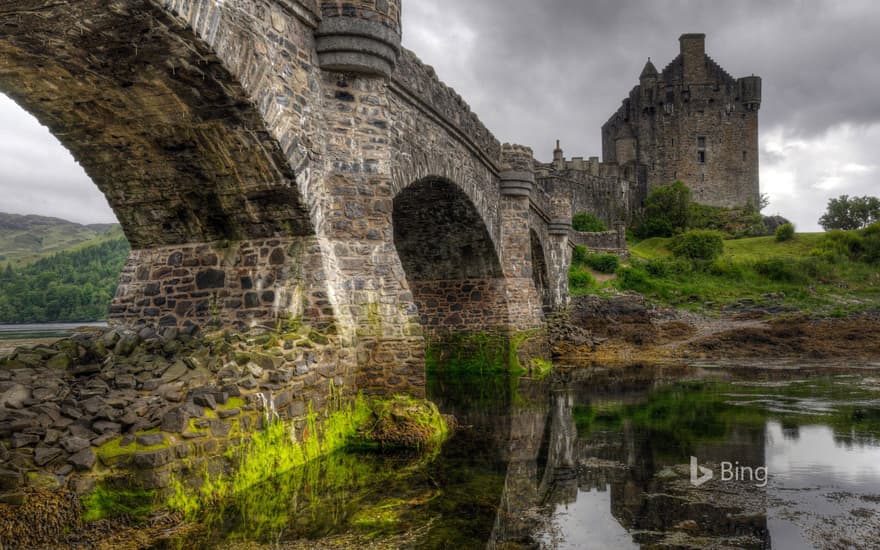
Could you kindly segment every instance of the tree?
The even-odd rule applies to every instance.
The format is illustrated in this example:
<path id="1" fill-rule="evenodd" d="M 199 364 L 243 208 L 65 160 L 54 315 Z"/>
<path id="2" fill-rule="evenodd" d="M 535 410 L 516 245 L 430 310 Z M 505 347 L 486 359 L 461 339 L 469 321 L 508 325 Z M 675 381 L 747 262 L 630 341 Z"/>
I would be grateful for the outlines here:
<path id="1" fill-rule="evenodd" d="M 607 226 L 599 218 L 593 214 L 585 212 L 579 212 L 574 215 L 572 221 L 572 226 L 575 231 L 584 232 L 603 232 L 608 230 Z"/>
<path id="2" fill-rule="evenodd" d="M 685 230 L 688 226 L 690 214 L 691 191 L 682 181 L 676 181 L 668 185 L 657 187 L 650 192 L 646 200 L 643 220 L 636 230 L 638 237 L 668 237 Z"/>
<path id="3" fill-rule="evenodd" d="M 867 196 L 859 197 L 851 197 L 842 194 L 841 197 L 829 199 L 826 212 L 819 220 L 820 225 L 826 230 L 838 229 L 843 230 L 850 230 L 866 228 L 874 222 L 880 220 L 880 198 Z"/>

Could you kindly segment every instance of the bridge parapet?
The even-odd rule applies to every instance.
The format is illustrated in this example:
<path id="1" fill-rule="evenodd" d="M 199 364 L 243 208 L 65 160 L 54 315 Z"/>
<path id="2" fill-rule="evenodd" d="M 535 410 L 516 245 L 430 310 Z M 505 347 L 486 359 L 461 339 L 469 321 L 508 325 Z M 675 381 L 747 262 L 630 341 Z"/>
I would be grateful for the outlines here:
<path id="1" fill-rule="evenodd" d="M 432 116 L 452 134 L 460 139 L 486 164 L 496 173 L 499 169 L 499 163 L 501 156 L 501 144 L 485 126 L 458 93 L 440 80 L 431 66 L 425 64 L 411 51 L 403 49 L 394 72 L 391 77 L 393 89 L 428 114 Z"/>

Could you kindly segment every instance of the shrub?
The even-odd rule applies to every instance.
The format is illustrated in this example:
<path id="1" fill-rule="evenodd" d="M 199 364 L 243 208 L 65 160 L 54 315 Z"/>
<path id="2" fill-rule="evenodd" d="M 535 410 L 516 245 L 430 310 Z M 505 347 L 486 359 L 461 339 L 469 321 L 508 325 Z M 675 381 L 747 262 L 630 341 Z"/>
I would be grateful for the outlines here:
<path id="1" fill-rule="evenodd" d="M 640 238 L 662 237 L 664 238 L 674 236 L 675 230 L 669 220 L 658 218 L 647 218 L 636 227 L 635 235 Z"/>
<path id="2" fill-rule="evenodd" d="M 611 254 L 589 254 L 585 260 L 586 265 L 599 272 L 608 274 L 616 272 L 620 264 L 620 261 L 617 255 Z"/>
<path id="3" fill-rule="evenodd" d="M 569 271 L 569 287 L 571 291 L 585 291 L 595 286 L 595 280 L 589 271 L 582 267 L 573 266 Z"/>
<path id="4" fill-rule="evenodd" d="M 625 290 L 630 290 L 645 294 L 654 290 L 654 285 L 646 272 L 638 267 L 624 267 L 618 270 L 617 275 L 617 284 L 620 289 Z"/>
<path id="5" fill-rule="evenodd" d="M 579 212 L 574 215 L 572 219 L 572 227 L 575 231 L 586 232 L 603 232 L 608 230 L 608 229 L 604 222 L 594 215 L 586 212 Z"/>
<path id="6" fill-rule="evenodd" d="M 821 281 L 826 282 L 832 280 L 835 276 L 835 271 L 833 266 L 822 258 L 813 256 L 801 259 L 787 258 L 773 258 L 759 261 L 754 264 L 755 271 L 773 281 L 790 283 L 805 284 L 815 281 Z"/>
<path id="7" fill-rule="evenodd" d="M 690 262 L 672 258 L 655 258 L 644 263 L 642 267 L 651 277 L 661 278 L 673 275 L 687 275 L 693 273 L 693 266 Z"/>
<path id="8" fill-rule="evenodd" d="M 794 238 L 795 230 L 794 225 L 790 223 L 787 223 L 780 226 L 776 229 L 775 235 L 776 241 L 781 242 L 788 241 Z"/>
<path id="9" fill-rule="evenodd" d="M 754 266 L 756 272 L 765 277 L 773 281 L 779 282 L 798 283 L 807 282 L 806 277 L 796 269 L 795 262 L 781 258 L 771 258 L 757 261 Z"/>
<path id="10" fill-rule="evenodd" d="M 867 228 L 862 232 L 862 247 L 863 251 L 862 260 L 868 263 L 880 263 L 880 222 L 876 222 Z"/>
<path id="11" fill-rule="evenodd" d="M 574 247 L 574 250 L 571 254 L 571 265 L 586 265 L 587 261 L 587 256 L 589 256 L 590 252 L 587 247 L 579 244 Z"/>
<path id="12" fill-rule="evenodd" d="M 745 277 L 747 269 L 743 264 L 729 258 L 719 258 L 710 264 L 707 270 L 709 274 L 731 280 L 741 281 Z"/>
<path id="13" fill-rule="evenodd" d="M 670 247 L 671 250 L 675 256 L 693 260 L 701 260 L 710 261 L 715 259 L 723 253 L 724 247 L 723 239 L 720 233 L 716 231 L 704 230 L 693 230 L 678 236 L 674 239 Z"/>

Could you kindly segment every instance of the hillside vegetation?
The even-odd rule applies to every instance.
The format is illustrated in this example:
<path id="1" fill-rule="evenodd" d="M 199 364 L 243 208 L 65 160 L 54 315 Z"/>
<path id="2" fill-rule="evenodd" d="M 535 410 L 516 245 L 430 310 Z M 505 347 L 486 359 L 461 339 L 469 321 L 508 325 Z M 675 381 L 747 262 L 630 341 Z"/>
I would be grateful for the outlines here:
<path id="1" fill-rule="evenodd" d="M 57 253 L 20 268 L 15 268 L 9 264 L 0 271 L 0 323 L 28 323 L 96 321 L 106 319 L 109 305 L 115 292 L 119 275 L 128 255 L 129 245 L 125 237 L 117 236 L 113 238 L 105 238 L 95 244 L 80 244 L 73 249 Z"/>
<path id="2" fill-rule="evenodd" d="M 581 285 L 574 293 L 632 290 L 665 304 L 688 309 L 709 311 L 760 308 L 770 311 L 794 311 L 833 316 L 880 308 L 880 224 L 864 230 L 798 234 L 787 240 L 780 241 L 775 236 L 724 240 L 720 253 L 707 259 L 689 258 L 674 254 L 676 238 L 651 238 L 631 246 L 632 259 L 617 270 L 614 279 L 602 285 L 584 283 L 585 276 L 577 274 L 589 267 L 590 259 L 574 263 L 572 286 Z"/>
<path id="3" fill-rule="evenodd" d="M 38 260 L 72 248 L 97 244 L 120 238 L 123 234 L 118 224 L 101 224 L 83 225 L 61 219 L 41 216 L 0 213 L 0 269 L 10 265 L 15 269 L 21 268 Z"/>

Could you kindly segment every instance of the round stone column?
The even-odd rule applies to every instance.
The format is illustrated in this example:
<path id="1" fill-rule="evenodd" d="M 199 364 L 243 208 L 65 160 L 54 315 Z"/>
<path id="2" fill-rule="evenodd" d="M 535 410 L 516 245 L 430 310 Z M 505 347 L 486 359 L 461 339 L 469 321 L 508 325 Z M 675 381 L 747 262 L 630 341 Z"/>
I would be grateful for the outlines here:
<path id="1" fill-rule="evenodd" d="M 316 32 L 316 47 L 321 68 L 330 71 L 348 72 L 387 77 L 393 72 L 400 51 L 401 37 L 400 10 L 401 0 L 383 0 L 337 1 L 321 1 L 322 19 Z"/>

